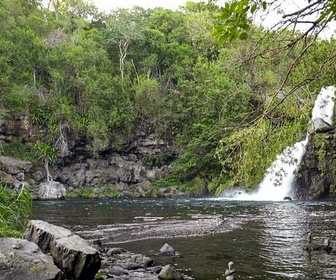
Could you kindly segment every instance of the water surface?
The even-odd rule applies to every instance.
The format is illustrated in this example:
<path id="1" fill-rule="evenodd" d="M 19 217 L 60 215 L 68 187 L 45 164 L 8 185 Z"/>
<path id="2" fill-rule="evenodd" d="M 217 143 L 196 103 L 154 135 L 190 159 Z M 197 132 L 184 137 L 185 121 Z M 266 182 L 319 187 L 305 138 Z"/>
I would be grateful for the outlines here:
<path id="1" fill-rule="evenodd" d="M 280 202 L 232 201 L 213 199 L 160 199 L 144 200 L 72 200 L 52 202 L 34 202 L 34 217 L 71 229 L 87 239 L 98 233 L 104 238 L 104 243 L 110 246 L 117 246 L 153 257 L 158 262 L 171 263 L 182 269 L 189 269 L 186 273 L 202 280 L 213 279 L 224 279 L 223 274 L 229 261 L 234 261 L 238 279 L 304 279 L 308 280 L 325 279 L 336 279 L 336 254 L 323 254 L 318 252 L 308 253 L 303 249 L 306 244 L 306 235 L 308 231 L 313 231 L 316 243 L 322 243 L 324 238 L 328 237 L 333 241 L 336 237 L 336 206 L 334 202 L 285 201 Z M 159 226 L 164 223 L 177 222 L 186 224 L 193 221 L 204 222 L 213 218 L 237 222 L 237 226 L 224 233 L 215 233 L 204 236 L 171 238 L 167 236 L 142 240 L 136 240 L 139 232 L 150 226 Z M 166 241 L 182 255 L 178 258 L 163 259 L 158 256 L 159 250 Z M 128 243 L 124 241 L 120 244 L 116 244 L 114 237 L 121 229 Z"/>

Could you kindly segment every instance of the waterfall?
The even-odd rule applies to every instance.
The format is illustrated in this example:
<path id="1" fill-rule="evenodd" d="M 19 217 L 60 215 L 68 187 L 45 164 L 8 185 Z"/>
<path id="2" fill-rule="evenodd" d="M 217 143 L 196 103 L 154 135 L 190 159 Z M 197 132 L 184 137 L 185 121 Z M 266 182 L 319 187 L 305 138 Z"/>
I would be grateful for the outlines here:
<path id="1" fill-rule="evenodd" d="M 290 147 L 286 147 L 281 154 L 277 155 L 276 159 L 267 170 L 264 178 L 255 192 L 250 193 L 246 193 L 243 191 L 239 191 L 226 195 L 224 194 L 227 198 L 235 200 L 241 200 L 278 201 L 282 200 L 287 196 L 291 196 L 292 187 L 295 177 L 295 173 L 298 169 L 306 149 L 306 146 L 308 142 L 308 133 L 305 140 L 296 143 Z M 334 107 L 335 88 L 332 86 L 322 88 L 322 89 L 316 99 L 312 112 L 312 120 L 319 118 L 321 118 L 327 123 L 332 124 L 332 120 Z"/>

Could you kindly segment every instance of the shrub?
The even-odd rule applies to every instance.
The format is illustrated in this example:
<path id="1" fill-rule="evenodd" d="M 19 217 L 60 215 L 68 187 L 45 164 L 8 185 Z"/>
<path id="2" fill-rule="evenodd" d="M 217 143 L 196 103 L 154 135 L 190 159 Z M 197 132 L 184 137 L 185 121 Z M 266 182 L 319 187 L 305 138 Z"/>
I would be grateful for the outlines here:
<path id="1" fill-rule="evenodd" d="M 8 189 L 4 185 L 0 183 L 0 238 L 7 237 L 22 237 L 28 221 L 32 213 L 32 201 L 29 192 L 24 188 L 18 193 Z"/>

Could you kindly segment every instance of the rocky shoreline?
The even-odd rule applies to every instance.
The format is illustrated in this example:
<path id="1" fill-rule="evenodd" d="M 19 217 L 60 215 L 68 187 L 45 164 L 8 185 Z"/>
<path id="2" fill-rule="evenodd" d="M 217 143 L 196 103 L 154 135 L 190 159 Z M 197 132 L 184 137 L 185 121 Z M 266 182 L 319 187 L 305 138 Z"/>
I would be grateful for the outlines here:
<path id="1" fill-rule="evenodd" d="M 89 242 L 83 239 L 69 230 L 40 220 L 31 220 L 25 234 L 26 239 L 10 238 L 0 238 L 0 280 L 62 280 L 121 279 L 142 279 L 153 280 L 155 279 L 186 280 L 194 279 L 178 271 L 170 264 L 157 264 L 152 258 L 139 254 L 135 254 L 119 247 L 109 248 L 105 247 L 99 239 Z M 166 244 L 161 248 L 159 253 L 163 256 L 175 256 L 176 252 L 170 245 Z"/>

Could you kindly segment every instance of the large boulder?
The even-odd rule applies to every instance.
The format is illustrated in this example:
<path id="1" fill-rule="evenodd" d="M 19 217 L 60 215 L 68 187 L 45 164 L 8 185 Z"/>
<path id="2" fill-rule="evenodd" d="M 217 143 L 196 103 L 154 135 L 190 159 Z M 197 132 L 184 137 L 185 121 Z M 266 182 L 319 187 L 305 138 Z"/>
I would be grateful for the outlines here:
<path id="1" fill-rule="evenodd" d="M 0 280 L 52 280 L 57 280 L 61 279 L 61 270 L 54 265 L 52 257 L 45 255 L 36 244 L 23 239 L 11 238 L 0 238 Z"/>
<path id="2" fill-rule="evenodd" d="M 39 187 L 38 198 L 42 200 L 62 199 L 65 198 L 66 192 L 66 190 L 63 184 L 60 183 L 55 181 L 48 181 L 50 182 L 45 182 L 40 184 Z"/>
<path id="3" fill-rule="evenodd" d="M 69 230 L 59 226 L 56 226 L 46 222 L 38 220 L 30 220 L 25 234 L 27 240 L 31 241 L 37 244 L 45 254 L 50 254 L 53 258 L 55 263 L 62 271 L 66 279 L 71 280 L 90 280 L 94 278 L 101 265 L 101 260 L 97 251 L 97 250 L 92 247 L 83 239 Z"/>
<path id="4" fill-rule="evenodd" d="M 31 168 L 32 167 L 32 163 L 28 161 L 22 161 L 22 160 L 11 157 L 4 156 L 0 156 L 0 169 L 4 172 L 14 176 L 16 179 L 20 180 L 24 180 L 24 173 L 28 172 Z"/>

